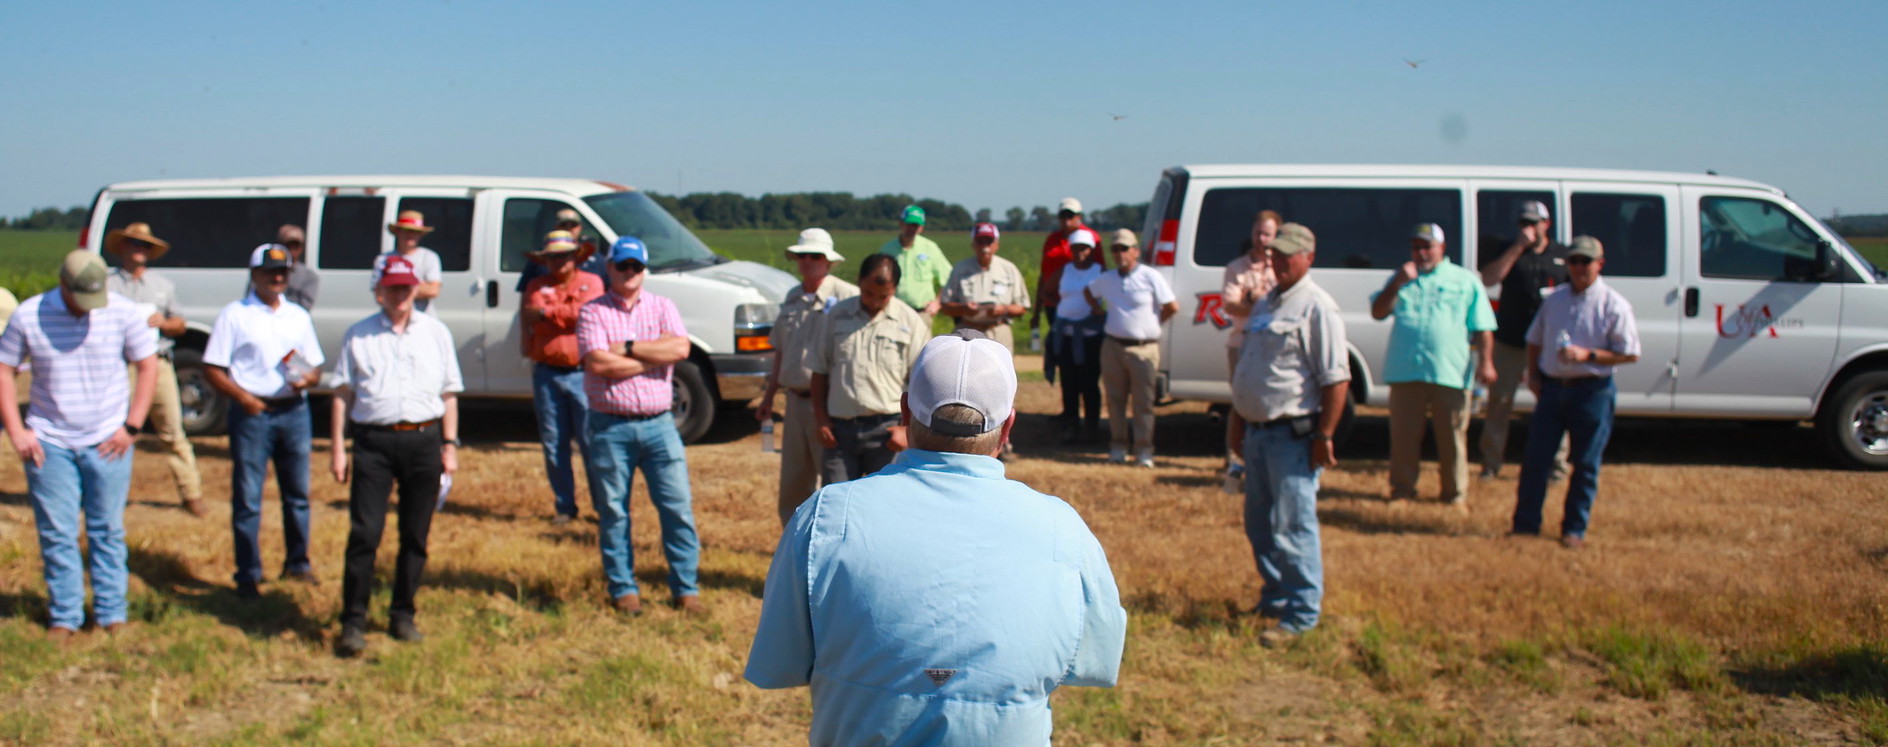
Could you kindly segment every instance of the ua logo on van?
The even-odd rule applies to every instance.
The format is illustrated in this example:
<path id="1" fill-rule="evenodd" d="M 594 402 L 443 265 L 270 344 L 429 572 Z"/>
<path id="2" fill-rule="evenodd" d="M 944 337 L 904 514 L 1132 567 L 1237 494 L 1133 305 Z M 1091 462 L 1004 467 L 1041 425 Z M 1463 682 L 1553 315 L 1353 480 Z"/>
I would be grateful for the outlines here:
<path id="1" fill-rule="evenodd" d="M 935 668 L 928 668 L 924 670 L 924 674 L 935 683 L 934 685 L 941 686 L 950 680 L 956 673 L 957 669 Z"/>
<path id="2" fill-rule="evenodd" d="M 1777 318 L 1766 303 L 1753 310 L 1741 305 L 1737 306 L 1735 310 L 1727 313 L 1724 304 L 1715 304 L 1718 336 L 1729 339 L 1752 338 L 1767 334 L 1770 338 L 1780 337 L 1777 330 L 1779 326 L 1790 328 L 1804 326 L 1801 319 Z"/>
<path id="3" fill-rule="evenodd" d="M 1196 294 L 1197 300 L 1196 312 L 1192 323 L 1196 325 L 1210 321 L 1218 329 L 1226 329 L 1231 326 L 1231 321 L 1225 314 L 1221 294 L 1216 291 L 1211 292 L 1203 292 Z"/>

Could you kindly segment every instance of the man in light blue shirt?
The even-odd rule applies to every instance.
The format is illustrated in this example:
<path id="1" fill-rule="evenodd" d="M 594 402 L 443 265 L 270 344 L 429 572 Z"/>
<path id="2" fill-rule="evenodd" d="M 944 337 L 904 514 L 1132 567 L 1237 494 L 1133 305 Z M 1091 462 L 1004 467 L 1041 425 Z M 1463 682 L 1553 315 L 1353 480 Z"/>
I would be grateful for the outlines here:
<path id="1" fill-rule="evenodd" d="M 1442 500 L 1458 510 L 1466 510 L 1467 457 L 1466 436 L 1470 413 L 1471 374 L 1485 384 L 1494 380 L 1497 372 L 1489 355 L 1497 322 L 1479 276 L 1446 259 L 1444 229 L 1434 222 L 1416 225 L 1411 237 L 1412 260 L 1401 267 L 1372 300 L 1372 317 L 1379 320 L 1394 316 L 1385 363 L 1385 379 L 1391 386 L 1390 417 L 1391 442 L 1390 501 L 1415 498 L 1424 420 L 1431 420 L 1436 437 Z M 1471 337 L 1482 354 L 1478 366 L 1470 350 Z"/>
<path id="2" fill-rule="evenodd" d="M 873 476 L 826 486 L 795 512 L 775 552 L 745 678 L 764 689 L 811 685 L 814 714 L 808 738 L 812 744 L 955 745 L 1047 745 L 1053 728 L 1048 695 L 1060 685 L 1114 686 L 1124 643 L 1126 619 L 1104 552 L 1079 515 L 1063 501 L 1004 478 L 1004 465 L 995 457 L 1013 427 L 1016 380 L 1011 355 L 1003 346 L 970 329 L 930 340 L 915 364 L 902 406 L 911 448 Z"/>

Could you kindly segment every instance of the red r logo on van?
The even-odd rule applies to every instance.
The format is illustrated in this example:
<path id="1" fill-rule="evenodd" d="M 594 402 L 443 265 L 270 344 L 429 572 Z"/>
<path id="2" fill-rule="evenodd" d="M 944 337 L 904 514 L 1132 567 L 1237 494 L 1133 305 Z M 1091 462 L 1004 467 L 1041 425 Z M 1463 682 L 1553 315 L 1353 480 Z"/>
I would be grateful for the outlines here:
<path id="1" fill-rule="evenodd" d="M 1767 331 L 1768 337 L 1775 338 L 1779 336 L 1776 327 L 1777 320 L 1767 304 L 1751 310 L 1741 305 L 1727 315 L 1724 304 L 1716 304 L 1716 313 L 1717 329 L 1719 336 L 1727 339 L 1754 338 Z"/>
<path id="2" fill-rule="evenodd" d="M 1225 314 L 1221 294 L 1217 292 L 1203 292 L 1196 294 L 1198 306 L 1192 323 L 1196 325 L 1210 321 L 1218 329 L 1225 329 L 1231 326 L 1231 322 Z"/>

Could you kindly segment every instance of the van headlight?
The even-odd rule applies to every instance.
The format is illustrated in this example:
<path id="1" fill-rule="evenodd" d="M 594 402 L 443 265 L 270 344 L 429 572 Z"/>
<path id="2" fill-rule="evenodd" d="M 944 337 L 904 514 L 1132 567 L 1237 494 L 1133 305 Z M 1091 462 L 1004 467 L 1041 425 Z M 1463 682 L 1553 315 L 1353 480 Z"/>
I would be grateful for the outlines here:
<path id="1" fill-rule="evenodd" d="M 735 309 L 734 330 L 735 348 L 737 352 L 765 352 L 773 350 L 769 337 L 773 324 L 779 313 L 778 304 L 759 303 L 739 304 Z"/>

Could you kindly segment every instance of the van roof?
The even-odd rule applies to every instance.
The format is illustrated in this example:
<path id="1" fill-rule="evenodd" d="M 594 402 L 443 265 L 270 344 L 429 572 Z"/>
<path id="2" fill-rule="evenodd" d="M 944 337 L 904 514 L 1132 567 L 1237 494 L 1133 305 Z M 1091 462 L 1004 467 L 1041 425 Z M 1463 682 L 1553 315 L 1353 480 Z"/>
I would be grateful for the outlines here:
<path id="1" fill-rule="evenodd" d="M 1350 164 L 1203 164 L 1176 166 L 1193 177 L 1214 178 L 1266 177 L 1303 178 L 1337 177 L 1350 178 L 1461 178 L 1604 181 L 1727 186 L 1760 189 L 1781 195 L 1784 191 L 1774 186 L 1747 180 L 1700 173 L 1528 166 Z"/>
<path id="2" fill-rule="evenodd" d="M 565 192 L 581 196 L 620 191 L 634 191 L 631 187 L 600 180 L 565 178 L 432 175 L 338 175 L 334 176 L 288 176 L 128 181 L 108 185 L 105 189 L 115 191 L 142 191 L 168 189 L 215 189 L 328 187 L 339 188 L 371 188 L 424 187 L 481 189 L 504 188 L 537 189 Z"/>

